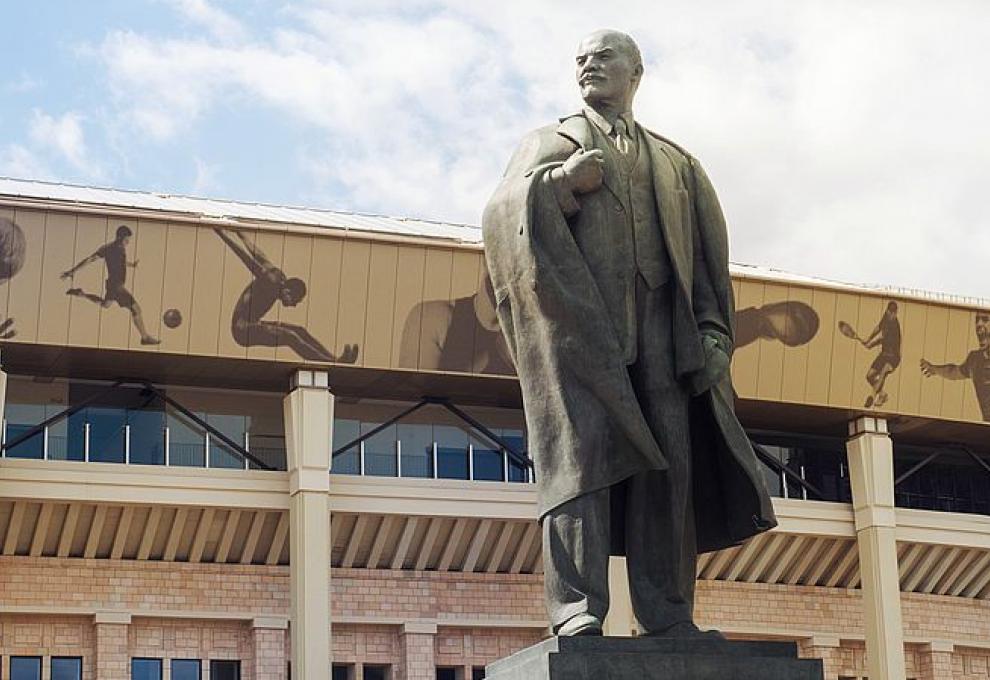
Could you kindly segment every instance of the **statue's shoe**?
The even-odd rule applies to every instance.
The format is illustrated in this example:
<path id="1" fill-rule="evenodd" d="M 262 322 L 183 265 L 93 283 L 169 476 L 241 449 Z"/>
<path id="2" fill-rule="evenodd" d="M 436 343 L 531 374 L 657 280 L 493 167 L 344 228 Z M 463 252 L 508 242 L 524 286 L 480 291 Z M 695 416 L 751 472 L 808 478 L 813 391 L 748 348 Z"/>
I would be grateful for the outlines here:
<path id="1" fill-rule="evenodd" d="M 561 625 L 555 633 L 559 636 L 569 636 L 598 635 L 602 635 L 602 622 L 596 616 L 586 613 L 576 615 Z"/>
<path id="2" fill-rule="evenodd" d="M 693 622 L 687 621 L 682 621 L 674 624 L 665 629 L 654 631 L 649 631 L 645 635 L 649 637 L 678 638 L 704 639 L 719 640 L 727 640 L 719 630 L 701 630 Z"/>

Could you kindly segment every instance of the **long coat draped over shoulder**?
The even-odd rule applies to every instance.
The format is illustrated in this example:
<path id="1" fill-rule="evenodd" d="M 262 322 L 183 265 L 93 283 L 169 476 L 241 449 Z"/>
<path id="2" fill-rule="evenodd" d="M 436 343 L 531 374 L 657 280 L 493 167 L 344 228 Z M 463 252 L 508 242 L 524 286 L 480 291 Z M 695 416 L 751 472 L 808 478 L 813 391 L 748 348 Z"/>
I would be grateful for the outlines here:
<path id="1" fill-rule="evenodd" d="M 519 376 L 528 430 L 529 450 L 536 464 L 540 516 L 574 497 L 615 484 L 641 471 L 666 469 L 667 464 L 636 399 L 615 327 L 584 254 L 593 248 L 609 248 L 609 230 L 621 228 L 612 167 L 606 164 L 603 188 L 579 197 L 580 211 L 569 219 L 563 214 L 548 175 L 578 148 L 596 148 L 590 121 L 581 113 L 528 134 L 516 151 L 482 218 L 486 257 L 494 288 L 499 319 Z M 727 370 L 717 384 L 697 389 L 697 381 L 711 355 L 704 347 L 700 328 L 720 333 L 730 354 L 734 312 L 725 223 L 715 192 L 698 162 L 677 146 L 647 131 L 646 138 L 663 237 L 674 273 L 674 367 L 686 390 L 697 393 L 692 402 L 693 489 L 699 552 L 715 550 L 735 544 L 776 524 L 758 461 L 733 411 L 733 391 Z"/>

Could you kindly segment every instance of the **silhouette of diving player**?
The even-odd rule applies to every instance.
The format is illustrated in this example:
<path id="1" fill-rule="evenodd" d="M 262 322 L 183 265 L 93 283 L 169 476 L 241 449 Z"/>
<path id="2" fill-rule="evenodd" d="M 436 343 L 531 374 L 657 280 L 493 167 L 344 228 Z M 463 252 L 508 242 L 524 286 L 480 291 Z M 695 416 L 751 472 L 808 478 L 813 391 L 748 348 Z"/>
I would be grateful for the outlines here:
<path id="1" fill-rule="evenodd" d="M 303 327 L 282 322 L 264 321 L 264 317 L 278 301 L 288 307 L 296 306 L 305 296 L 307 291 L 305 282 L 298 278 L 288 278 L 281 269 L 272 264 L 261 250 L 237 230 L 232 230 L 236 237 L 232 237 L 228 231 L 214 226 L 215 231 L 227 246 L 237 255 L 254 277 L 252 281 L 240 295 L 233 311 L 231 329 L 234 340 L 242 346 L 290 347 L 302 358 L 314 361 L 352 363 L 356 360 L 358 351 L 357 345 L 345 345 L 343 353 L 337 358 Z"/>
<path id="2" fill-rule="evenodd" d="M 887 401 L 888 395 L 883 390 L 886 378 L 899 366 L 901 360 L 901 329 L 897 314 L 898 307 L 896 302 L 890 301 L 878 324 L 867 339 L 863 343 L 868 350 L 880 345 L 880 352 L 871 365 L 867 373 L 866 380 L 873 389 L 873 394 L 867 397 L 864 407 L 869 408 L 874 405 L 880 407 Z"/>
<path id="3" fill-rule="evenodd" d="M 100 259 L 104 260 L 107 273 L 105 284 L 105 292 L 102 297 L 92 293 L 88 293 L 77 287 L 70 288 L 65 294 L 83 298 L 107 308 L 115 302 L 121 307 L 129 311 L 133 322 L 141 337 L 141 343 L 145 345 L 160 345 L 160 340 L 150 335 L 145 327 L 140 306 L 125 285 L 127 267 L 137 267 L 138 261 L 128 262 L 126 258 L 126 248 L 132 235 L 131 229 L 124 225 L 117 227 L 114 241 L 106 244 L 68 270 L 61 274 L 61 279 L 71 279 L 77 270 Z"/>

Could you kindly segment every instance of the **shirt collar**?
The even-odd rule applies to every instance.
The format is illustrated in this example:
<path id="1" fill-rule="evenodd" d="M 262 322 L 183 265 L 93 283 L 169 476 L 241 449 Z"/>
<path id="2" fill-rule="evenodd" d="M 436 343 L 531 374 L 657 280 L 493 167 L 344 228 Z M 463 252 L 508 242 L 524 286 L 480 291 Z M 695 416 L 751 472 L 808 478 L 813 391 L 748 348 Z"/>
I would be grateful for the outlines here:
<path id="1" fill-rule="evenodd" d="M 614 125 L 606 118 L 588 105 L 584 109 L 585 114 L 602 132 L 608 136 L 612 136 L 614 132 Z M 619 115 L 626 123 L 627 130 L 631 136 L 635 128 L 635 122 L 631 112 L 627 111 Z"/>

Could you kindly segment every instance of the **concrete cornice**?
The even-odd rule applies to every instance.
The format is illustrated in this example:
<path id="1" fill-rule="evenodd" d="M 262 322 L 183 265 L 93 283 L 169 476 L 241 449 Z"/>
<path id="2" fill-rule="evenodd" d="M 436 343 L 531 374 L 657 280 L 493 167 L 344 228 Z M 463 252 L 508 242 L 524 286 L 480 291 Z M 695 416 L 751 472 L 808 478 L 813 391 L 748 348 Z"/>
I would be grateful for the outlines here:
<path id="1" fill-rule="evenodd" d="M 280 510 L 288 508 L 288 474 L 283 472 L 192 468 L 55 461 L 16 460 L 7 458 L 0 461 L 0 477 L 3 481 L 3 497 L 40 501 L 131 503 L 220 507 L 247 507 Z"/>

